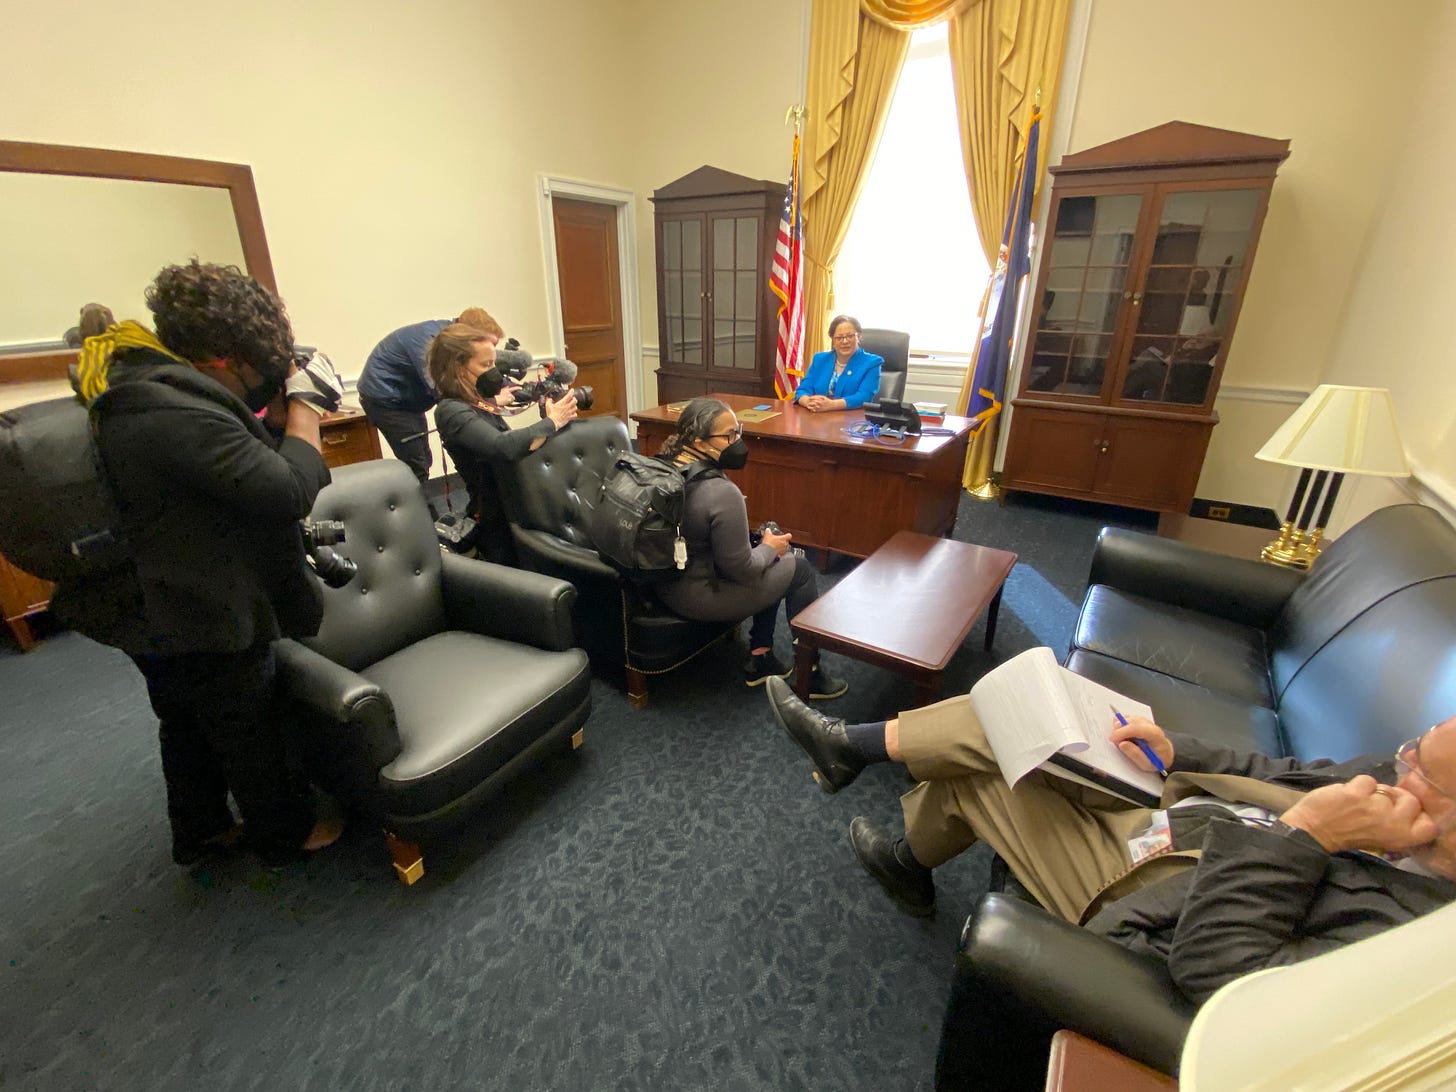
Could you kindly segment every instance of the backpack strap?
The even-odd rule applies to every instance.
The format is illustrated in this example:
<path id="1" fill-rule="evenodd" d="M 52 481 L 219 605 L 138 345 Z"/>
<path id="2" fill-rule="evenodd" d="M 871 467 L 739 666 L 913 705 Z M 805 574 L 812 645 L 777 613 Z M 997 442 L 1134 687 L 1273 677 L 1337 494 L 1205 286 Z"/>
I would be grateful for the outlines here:
<path id="1" fill-rule="evenodd" d="M 699 459 L 680 471 L 682 475 L 685 487 L 696 481 L 724 477 L 721 469 L 713 463 L 705 459 Z"/>

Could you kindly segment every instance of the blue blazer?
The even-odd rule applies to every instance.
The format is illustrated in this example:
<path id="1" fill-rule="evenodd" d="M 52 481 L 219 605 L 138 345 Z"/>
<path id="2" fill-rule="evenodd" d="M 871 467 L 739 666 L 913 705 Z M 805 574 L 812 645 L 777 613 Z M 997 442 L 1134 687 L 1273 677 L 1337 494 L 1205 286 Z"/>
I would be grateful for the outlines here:
<path id="1" fill-rule="evenodd" d="M 859 348 L 849 360 L 835 387 L 832 397 L 845 399 L 847 409 L 858 409 L 866 402 L 874 399 L 878 391 L 883 358 Z M 804 378 L 795 392 L 792 400 L 797 401 L 800 396 L 817 395 L 830 396 L 829 385 L 834 373 L 835 352 L 827 350 L 814 355 Z"/>

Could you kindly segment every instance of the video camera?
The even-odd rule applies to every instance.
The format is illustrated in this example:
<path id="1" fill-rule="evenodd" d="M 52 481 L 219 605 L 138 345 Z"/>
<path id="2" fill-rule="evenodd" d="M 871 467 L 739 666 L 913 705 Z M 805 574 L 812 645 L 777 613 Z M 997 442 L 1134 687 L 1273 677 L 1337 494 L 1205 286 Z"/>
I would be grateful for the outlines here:
<path id="1" fill-rule="evenodd" d="M 527 352 L 521 350 L 517 339 L 511 338 L 497 348 L 496 367 L 508 381 L 519 385 L 512 404 L 520 407 L 558 400 L 570 389 L 574 389 L 578 410 L 590 410 L 595 402 L 593 388 L 589 386 L 571 387 L 578 374 L 577 365 L 564 358 L 549 358 L 537 361 Z M 524 378 L 532 367 L 542 370 L 538 378 L 528 381 Z"/>
<path id="2" fill-rule="evenodd" d="M 305 520 L 300 522 L 307 563 L 316 574 L 328 587 L 337 589 L 346 586 L 358 572 L 358 564 L 330 548 L 345 539 L 345 526 L 341 521 L 325 520 L 311 521 Z"/>

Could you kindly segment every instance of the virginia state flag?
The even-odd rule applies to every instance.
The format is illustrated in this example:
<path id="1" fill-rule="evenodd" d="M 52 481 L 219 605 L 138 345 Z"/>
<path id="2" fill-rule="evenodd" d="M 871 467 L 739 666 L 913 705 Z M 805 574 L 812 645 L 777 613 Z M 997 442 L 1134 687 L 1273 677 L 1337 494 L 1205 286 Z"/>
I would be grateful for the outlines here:
<path id="1" fill-rule="evenodd" d="M 1039 108 L 1033 110 L 1026 135 L 1022 170 L 1011 202 L 989 294 L 982 336 L 976 355 L 977 365 L 965 415 L 976 421 L 976 430 L 980 429 L 1001 411 L 1011 359 L 1011 343 L 1014 336 L 1019 288 L 1030 269 L 1029 238 L 1041 115 Z"/>

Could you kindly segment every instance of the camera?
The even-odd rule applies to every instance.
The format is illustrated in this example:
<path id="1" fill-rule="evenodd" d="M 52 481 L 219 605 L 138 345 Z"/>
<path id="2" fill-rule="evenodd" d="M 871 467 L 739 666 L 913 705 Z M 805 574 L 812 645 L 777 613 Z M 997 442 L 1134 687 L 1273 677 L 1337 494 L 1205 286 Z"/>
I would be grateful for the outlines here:
<path id="1" fill-rule="evenodd" d="M 357 563 L 333 550 L 332 546 L 345 540 L 345 527 L 342 522 L 332 520 L 304 521 L 300 525 L 307 562 L 316 575 L 330 588 L 342 588 L 350 582 L 358 571 Z"/>
<path id="2" fill-rule="evenodd" d="M 750 532 L 749 538 L 751 546 L 756 547 L 762 543 L 765 532 L 775 535 L 783 535 L 782 530 L 776 522 L 770 520 L 763 523 L 757 528 Z"/>
<path id="3" fill-rule="evenodd" d="M 557 401 L 569 391 L 574 391 L 578 409 L 584 411 L 592 409 L 594 401 L 593 387 L 587 386 L 569 387 L 552 377 L 548 376 L 539 380 L 523 383 L 516 392 L 513 401 L 514 405 L 527 405 L 534 402 Z"/>
<path id="4" fill-rule="evenodd" d="M 594 404 L 594 392 L 590 386 L 571 387 L 577 375 L 577 365 L 566 359 L 550 359 L 535 361 L 530 354 L 521 349 L 517 339 L 511 338 L 496 348 L 496 367 L 507 381 L 520 384 L 511 404 L 519 407 L 558 400 L 570 389 L 575 391 L 578 410 L 589 411 Z M 525 382 L 526 372 L 533 367 L 542 369 L 539 378 Z"/>

